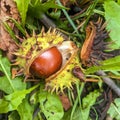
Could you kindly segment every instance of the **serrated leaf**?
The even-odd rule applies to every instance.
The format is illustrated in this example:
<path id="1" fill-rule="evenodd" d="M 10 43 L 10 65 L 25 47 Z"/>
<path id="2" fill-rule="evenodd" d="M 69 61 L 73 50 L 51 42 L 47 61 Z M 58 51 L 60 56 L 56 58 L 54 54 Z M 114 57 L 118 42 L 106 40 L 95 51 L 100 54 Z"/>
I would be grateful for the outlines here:
<path id="1" fill-rule="evenodd" d="M 26 95 L 36 88 L 37 87 L 39 86 L 37 85 L 31 88 L 26 90 L 16 91 L 9 95 L 4 96 L 3 99 L 0 99 L 0 113 L 6 113 L 10 111 L 17 110 L 18 106 L 22 103 L 22 101 L 26 96 Z"/>
<path id="2" fill-rule="evenodd" d="M 120 120 L 120 98 L 116 98 L 114 101 L 114 103 L 111 103 L 111 105 L 107 113 L 114 119 L 119 120 Z"/>
<path id="3" fill-rule="evenodd" d="M 112 0 L 108 1 L 105 1 L 104 4 L 105 14 L 105 18 L 108 24 L 107 23 L 107 28 L 109 32 L 110 30 L 110 36 L 112 40 L 113 41 L 114 41 L 110 46 L 112 47 L 110 48 L 116 49 L 120 48 L 120 33 L 119 35 L 120 27 L 120 15 L 118 11 L 120 11 L 120 5 L 118 4 L 114 1 L 110 1 Z"/>
<path id="4" fill-rule="evenodd" d="M 120 56 L 116 56 L 116 57 L 105 60 L 99 63 L 101 64 L 98 66 L 94 66 L 87 69 L 86 69 L 85 73 L 88 74 L 93 73 L 99 70 L 110 71 L 115 70 L 116 71 L 120 71 Z"/>
<path id="5" fill-rule="evenodd" d="M 40 109 L 42 114 L 43 113 L 45 116 L 47 120 L 60 120 L 62 118 L 64 113 L 62 104 L 58 96 L 54 94 L 52 94 L 46 91 L 42 90 L 43 91 L 40 90 L 37 95 L 37 102 L 41 103 L 40 104 Z"/>

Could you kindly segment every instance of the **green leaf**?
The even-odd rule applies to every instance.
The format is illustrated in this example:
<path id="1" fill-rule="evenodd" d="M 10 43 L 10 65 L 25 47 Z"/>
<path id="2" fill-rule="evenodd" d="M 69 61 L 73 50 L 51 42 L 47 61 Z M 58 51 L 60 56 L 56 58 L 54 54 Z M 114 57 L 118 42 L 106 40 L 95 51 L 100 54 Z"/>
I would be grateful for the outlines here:
<path id="1" fill-rule="evenodd" d="M 47 91 L 41 90 L 40 90 L 37 95 L 37 102 L 41 103 L 40 104 L 40 106 L 41 114 L 42 112 L 45 116 L 47 120 L 60 120 L 63 116 L 64 112 L 63 111 L 63 107 L 61 101 L 60 101 L 58 96 L 54 94 L 48 93 Z"/>
<path id="2" fill-rule="evenodd" d="M 22 79 L 24 78 L 18 77 L 14 78 L 16 79 L 11 79 L 11 75 L 10 68 L 11 67 L 10 64 L 9 60 L 7 58 L 3 57 L 0 56 L 0 70 L 3 74 L 4 75 L 0 76 L 0 90 L 4 91 L 5 93 L 9 94 L 15 91 L 16 90 L 22 90 L 26 88 L 26 83 L 22 82 Z"/>
<path id="3" fill-rule="evenodd" d="M 33 32 L 33 30 L 37 30 L 38 27 L 37 26 L 36 24 L 35 26 L 36 20 L 33 19 L 29 16 L 27 16 L 26 22 L 26 26 L 31 32 L 32 34 Z"/>
<path id="4" fill-rule="evenodd" d="M 0 99 L 0 113 L 6 113 L 10 111 L 17 110 L 18 107 L 22 102 L 26 95 L 32 91 L 39 86 L 37 85 L 31 88 L 26 90 L 16 91 L 9 95 L 3 97 L 3 99 Z"/>
<path id="5" fill-rule="evenodd" d="M 88 74 L 93 73 L 99 70 L 110 71 L 115 70 L 116 71 L 120 71 L 120 56 L 116 56 L 116 57 L 105 60 L 99 63 L 101 64 L 98 66 L 94 66 L 87 69 L 86 69 L 85 73 Z"/>
<path id="6" fill-rule="evenodd" d="M 20 120 L 32 120 L 33 116 L 33 110 L 34 110 L 32 106 L 33 105 L 30 105 L 29 101 L 28 103 L 28 98 L 26 98 L 26 100 L 25 98 L 19 106 L 18 106 L 17 110 L 20 116 Z"/>
<path id="7" fill-rule="evenodd" d="M 72 109 L 69 110 L 64 112 L 64 116 L 63 116 L 62 120 L 70 120 L 70 116 Z M 78 120 L 79 120 L 79 119 L 78 118 Z"/>
<path id="8" fill-rule="evenodd" d="M 78 105 L 73 115 L 72 120 L 84 120 L 88 120 L 91 106 L 95 104 L 97 98 L 100 94 L 100 92 L 96 90 L 90 93 L 85 97 L 82 99 L 82 102 L 81 107 L 79 106 Z M 70 118 L 71 110 L 68 110 L 70 111 L 65 112 L 64 116 L 62 120 L 71 120 Z"/>
<path id="9" fill-rule="evenodd" d="M 114 1 L 113 0 L 111 1 L 107 0 L 109 1 L 105 1 L 104 4 L 105 14 L 105 18 L 108 24 L 107 23 L 107 28 L 109 32 L 110 30 L 110 36 L 112 40 L 113 41 L 115 41 L 110 45 L 111 47 L 111 48 L 115 49 L 120 48 L 120 33 L 119 35 L 120 27 L 120 15 L 118 11 L 120 11 L 120 5 L 118 4 Z"/>
<path id="10" fill-rule="evenodd" d="M 88 120 L 90 111 L 90 109 L 92 106 L 93 105 L 94 105 L 98 96 L 100 96 L 100 92 L 98 90 L 94 90 L 94 91 L 89 93 L 87 96 L 82 99 L 82 108 L 81 112 L 82 116 L 81 115 L 82 119 L 83 120 Z"/>
<path id="11" fill-rule="evenodd" d="M 107 113 L 114 119 L 119 120 L 120 120 L 120 98 L 116 98 L 114 101 L 114 103 L 111 103 L 111 105 Z"/>
<path id="12" fill-rule="evenodd" d="M 19 115 L 17 111 L 15 111 L 11 112 L 12 113 L 8 116 L 8 120 L 20 120 L 20 119 Z"/>
<path id="13" fill-rule="evenodd" d="M 22 25 L 24 26 L 25 25 L 26 17 L 28 9 L 28 6 L 30 2 L 30 0 L 13 0 L 17 3 L 17 7 L 21 17 L 22 21 Z"/>
<path id="14" fill-rule="evenodd" d="M 61 11 L 62 10 L 57 10 L 55 13 L 54 11 L 50 13 L 48 11 L 47 14 L 48 15 L 52 18 L 57 20 L 60 19 Z"/>
<path id="15" fill-rule="evenodd" d="M 82 120 L 81 116 L 81 112 L 80 107 L 77 107 L 73 115 L 72 120 Z M 69 110 L 64 113 L 64 118 L 63 116 L 62 120 L 71 120 L 70 117 L 71 113 L 71 109 Z"/>
<path id="16" fill-rule="evenodd" d="M 39 1 L 34 0 L 34 2 L 33 3 L 29 5 L 28 15 L 34 17 L 35 17 L 40 19 L 42 14 L 43 14 L 49 10 L 47 9 L 54 8 L 59 8 L 57 9 L 65 8 L 65 7 L 58 5 L 55 3 L 55 0 L 48 0 L 47 2 L 43 3 L 42 3 Z"/>
<path id="17" fill-rule="evenodd" d="M 120 0 L 117 0 L 117 2 L 120 6 Z"/>
<path id="18" fill-rule="evenodd" d="M 23 78 L 21 77 L 17 77 L 13 79 L 12 78 L 12 83 L 16 91 L 17 90 L 20 91 L 18 90 L 22 90 L 26 89 L 26 87 L 27 83 L 23 82 Z"/>
<path id="19" fill-rule="evenodd" d="M 0 77 L 0 89 L 9 94 L 10 93 L 12 93 L 15 89 L 15 88 L 10 77 L 11 76 L 10 71 L 10 63 L 7 58 L 4 58 L 0 56 L 0 71 L 5 75 L 1 76 Z"/>

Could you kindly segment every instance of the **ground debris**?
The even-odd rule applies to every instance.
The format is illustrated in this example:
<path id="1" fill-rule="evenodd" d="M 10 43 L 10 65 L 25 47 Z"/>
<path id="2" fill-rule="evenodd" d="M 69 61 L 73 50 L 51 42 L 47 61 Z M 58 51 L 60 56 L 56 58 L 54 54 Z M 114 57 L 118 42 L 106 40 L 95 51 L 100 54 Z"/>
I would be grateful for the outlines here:
<path id="1" fill-rule="evenodd" d="M 59 94 L 59 97 L 62 103 L 64 109 L 67 111 L 71 106 L 70 102 L 68 98 L 65 94 L 61 94 L 60 96 Z"/>
<path id="2" fill-rule="evenodd" d="M 97 120 L 95 119 L 100 120 L 104 120 L 107 115 L 107 112 L 109 108 L 111 103 L 115 98 L 115 96 L 113 96 L 113 94 L 112 90 L 108 87 L 106 85 L 105 89 L 107 89 L 101 94 L 103 95 L 99 96 L 97 100 L 95 105 L 93 105 L 90 111 L 90 115 L 92 119 L 93 120 Z"/>
<path id="3" fill-rule="evenodd" d="M 19 15 L 17 10 L 16 5 L 13 0 L 1 0 L 0 3 L 1 10 L 0 13 L 1 11 L 0 18 L 0 49 L 4 51 L 7 55 L 7 56 L 11 61 L 13 57 L 13 55 L 12 54 L 15 49 L 17 49 L 17 45 L 16 45 L 14 40 L 13 40 L 9 34 L 5 29 L 3 23 L 4 20 L 5 22 L 6 18 L 10 17 L 18 21 L 20 21 Z M 8 24 L 12 29 L 15 33 L 17 36 L 18 32 L 18 31 L 14 24 L 14 23 L 9 20 L 6 21 Z"/>

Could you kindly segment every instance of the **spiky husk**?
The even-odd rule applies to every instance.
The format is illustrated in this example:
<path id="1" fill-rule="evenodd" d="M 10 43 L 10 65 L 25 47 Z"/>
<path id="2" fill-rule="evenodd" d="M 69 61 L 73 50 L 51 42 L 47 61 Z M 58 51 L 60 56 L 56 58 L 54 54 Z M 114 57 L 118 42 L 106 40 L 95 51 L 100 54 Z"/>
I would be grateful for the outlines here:
<path id="1" fill-rule="evenodd" d="M 89 25 L 86 28 L 86 38 L 84 43 L 81 49 L 81 53 L 80 55 L 81 61 L 84 66 L 89 67 L 93 65 L 98 65 L 98 61 L 100 61 L 106 59 L 110 57 L 110 54 L 106 54 L 105 52 L 108 48 L 108 42 L 104 41 L 109 37 L 108 34 L 110 34 L 106 31 L 105 27 L 106 23 L 103 23 L 103 21 L 100 17 L 97 22 L 95 22 L 91 21 Z"/>
<path id="2" fill-rule="evenodd" d="M 31 64 L 37 56 L 43 52 L 45 50 L 54 45 L 54 46 L 62 42 L 65 39 L 58 33 L 57 33 L 55 29 L 53 30 L 49 30 L 46 34 L 43 30 L 39 35 L 34 35 L 34 36 L 27 39 L 23 41 L 23 42 L 20 48 L 15 54 L 16 56 L 17 54 L 16 64 L 17 62 L 22 69 L 23 67 L 23 70 L 24 74 L 28 76 L 30 75 L 29 70 L 29 68 Z"/>
<path id="3" fill-rule="evenodd" d="M 64 40 L 64 38 L 58 33 L 54 29 L 53 31 L 49 30 L 46 34 L 43 30 L 39 35 L 36 35 L 25 40 L 23 42 L 21 45 L 20 49 L 15 53 L 17 56 L 16 63 L 19 63 L 20 68 L 22 68 L 25 75 L 26 77 L 31 76 L 31 74 L 29 72 L 30 65 L 31 65 L 35 58 L 45 50 L 53 46 L 59 46 Z M 65 65 L 62 66 L 60 70 L 45 80 L 46 82 L 46 89 L 52 92 L 56 91 L 56 93 L 63 92 L 65 88 L 71 89 L 72 88 L 72 84 L 75 84 L 79 82 L 79 79 L 75 77 L 72 73 L 72 69 L 76 66 L 78 66 L 80 65 L 79 61 L 78 50 L 77 46 L 72 48 L 74 49 L 71 51 L 70 52 L 71 56 L 70 57 L 65 64 Z"/>

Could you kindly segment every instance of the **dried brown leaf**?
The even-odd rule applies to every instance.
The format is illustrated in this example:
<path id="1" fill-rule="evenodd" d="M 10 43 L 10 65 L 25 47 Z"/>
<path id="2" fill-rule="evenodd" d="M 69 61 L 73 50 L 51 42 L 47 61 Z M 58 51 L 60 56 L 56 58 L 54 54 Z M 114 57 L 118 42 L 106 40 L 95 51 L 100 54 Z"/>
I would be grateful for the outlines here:
<path id="1" fill-rule="evenodd" d="M 17 49 L 17 44 L 16 46 L 15 42 L 11 37 L 7 31 L 6 31 L 4 26 L 2 22 L 6 20 L 6 18 L 11 17 L 16 20 L 18 21 L 20 20 L 19 15 L 17 10 L 16 5 L 13 0 L 1 0 L 0 6 L 1 6 L 0 22 L 0 49 L 1 49 L 6 53 L 8 58 L 11 60 L 13 59 L 13 55 L 12 54 L 15 49 Z M 6 21 L 8 24 L 12 29 L 15 33 L 17 36 L 18 32 L 18 31 L 14 24 L 14 23 L 9 20 Z"/>
<path id="2" fill-rule="evenodd" d="M 65 94 L 61 94 L 59 97 L 62 103 L 64 109 L 67 111 L 71 106 L 70 102 L 68 98 Z"/>

